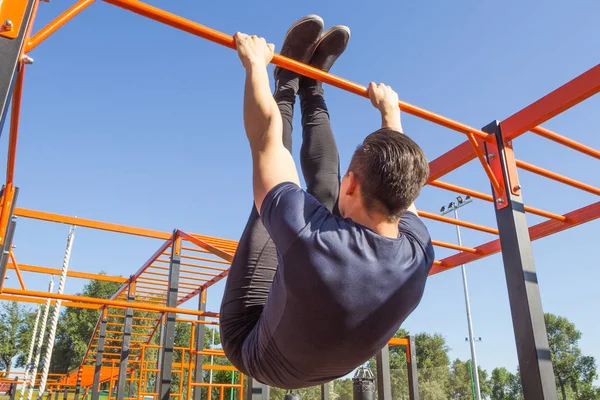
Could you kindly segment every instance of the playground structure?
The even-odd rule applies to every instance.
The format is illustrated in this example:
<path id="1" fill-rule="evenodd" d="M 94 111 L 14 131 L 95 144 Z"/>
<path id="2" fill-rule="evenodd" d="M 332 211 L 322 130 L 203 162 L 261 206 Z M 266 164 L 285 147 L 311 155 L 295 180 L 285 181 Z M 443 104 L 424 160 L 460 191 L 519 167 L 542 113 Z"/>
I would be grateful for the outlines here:
<path id="1" fill-rule="evenodd" d="M 200 387 L 211 384 L 201 382 L 203 368 L 211 368 L 201 363 L 202 355 L 224 356 L 222 352 L 203 349 L 203 333 L 205 324 L 218 324 L 218 313 L 206 311 L 207 289 L 227 276 L 227 266 L 235 253 L 237 242 L 178 230 L 168 233 L 16 207 L 18 190 L 14 178 L 21 100 L 26 66 L 33 61 L 28 54 L 64 24 L 92 4 L 95 0 L 80 0 L 33 36 L 32 27 L 39 2 L 35 0 L 3 0 L 0 10 L 0 55 L 0 121 L 4 122 L 12 99 L 6 180 L 2 191 L 0 215 L 0 300 L 15 300 L 49 305 L 62 302 L 61 306 L 100 310 L 100 317 L 80 367 L 65 376 L 50 376 L 45 385 L 52 387 L 56 394 L 65 388 L 86 388 L 96 400 L 101 381 L 116 385 L 116 400 L 127 399 L 126 382 L 138 384 L 137 396 L 151 396 L 163 400 L 175 397 L 200 400 Z M 531 248 L 531 241 L 592 221 L 600 216 L 600 201 L 564 214 L 560 214 L 523 204 L 518 168 L 599 196 L 600 189 L 515 158 L 513 141 L 528 131 L 598 160 L 600 152 L 540 126 L 544 122 L 583 101 L 600 91 L 600 64 L 596 66 L 501 122 L 494 121 L 480 130 L 401 101 L 399 106 L 404 112 L 466 135 L 467 141 L 430 162 L 431 172 L 428 185 L 491 203 L 496 215 L 497 228 L 456 220 L 420 210 L 420 217 L 488 233 L 499 237 L 473 248 L 434 240 L 434 245 L 458 252 L 435 262 L 431 273 L 436 274 L 502 251 L 523 389 L 525 399 L 557 399 L 543 314 Z M 28 218 L 157 239 L 163 242 L 145 264 L 128 278 L 18 264 L 12 251 L 12 240 L 16 226 L 15 217 Z M 123 283 L 118 292 L 110 300 L 27 290 L 21 272 L 27 272 Z M 235 45 L 232 37 L 136 0 L 104 0 L 108 3 L 233 49 Z M 438 180 L 476 158 L 490 180 L 492 195 Z M 367 98 L 367 88 L 276 54 L 272 63 Z M 193 335 L 189 348 L 174 348 L 173 335 L 177 314 L 197 318 L 179 321 L 191 324 Z M 387 400 L 392 396 L 385 386 L 389 380 L 385 367 L 386 347 L 378 357 L 382 368 L 378 368 L 379 398 Z M 161 336 L 159 365 L 151 365 L 143 358 L 155 334 Z M 7 269 L 15 270 L 21 289 L 5 287 L 4 278 Z M 186 392 L 171 393 L 172 374 L 181 374 L 180 382 L 187 381 Z M 247 385 L 249 398 L 268 394 L 263 385 L 254 382 Z M 526 213 L 544 217 L 545 221 L 532 226 L 527 226 Z M 199 300 L 197 311 L 179 307 L 197 296 Z M 244 378 L 239 375 L 236 387 L 241 398 Z M 173 354 L 182 351 L 183 362 L 173 363 Z M 150 389 L 149 376 L 154 376 L 157 384 Z M 418 398 L 418 390 L 413 390 L 410 398 Z M 221 397 L 226 386 L 220 385 Z M 414 357 L 414 348 L 407 353 Z"/>

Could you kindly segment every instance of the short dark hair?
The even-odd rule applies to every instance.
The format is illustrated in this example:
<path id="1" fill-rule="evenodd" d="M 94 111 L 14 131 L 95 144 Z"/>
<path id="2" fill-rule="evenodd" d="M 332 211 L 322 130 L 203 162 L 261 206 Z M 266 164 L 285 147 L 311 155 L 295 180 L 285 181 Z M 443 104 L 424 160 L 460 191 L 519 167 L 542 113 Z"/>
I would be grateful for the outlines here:
<path id="1" fill-rule="evenodd" d="M 368 210 L 381 212 L 388 215 L 389 221 L 396 221 L 402 214 L 415 200 L 429 175 L 429 168 L 427 160 L 421 148 L 411 139 L 407 136 L 389 128 L 382 128 L 367 136 L 354 152 L 349 169 L 356 177 L 360 184 L 363 200 Z"/>

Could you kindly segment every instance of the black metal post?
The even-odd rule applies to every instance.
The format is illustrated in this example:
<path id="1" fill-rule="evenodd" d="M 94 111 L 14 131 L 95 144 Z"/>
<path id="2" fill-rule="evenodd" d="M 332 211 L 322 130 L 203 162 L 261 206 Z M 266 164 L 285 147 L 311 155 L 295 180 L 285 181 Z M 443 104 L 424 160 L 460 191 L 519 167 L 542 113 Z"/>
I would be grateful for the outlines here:
<path id="1" fill-rule="evenodd" d="M 163 313 L 160 317 L 158 332 L 159 332 L 158 343 L 162 346 L 157 349 L 157 356 L 156 369 L 159 369 L 162 364 L 163 351 L 162 344 L 164 336 L 164 324 L 165 314 Z M 156 393 L 159 393 L 160 389 L 160 376 L 158 372 L 155 372 L 154 375 L 155 382 L 154 383 Z"/>
<path id="2" fill-rule="evenodd" d="M 8 400 L 15 400 L 17 389 L 17 387 L 18 377 L 15 377 L 14 379 L 15 381 L 16 382 L 11 384 L 10 395 L 10 399 Z"/>
<path id="3" fill-rule="evenodd" d="M 101 374 L 101 371 L 103 356 L 105 341 L 107 325 L 107 317 L 106 310 L 107 309 L 103 308 L 102 313 L 102 318 L 100 322 L 97 345 L 96 361 L 95 362 L 94 376 L 92 390 L 92 400 L 99 400 L 99 390 Z"/>
<path id="4" fill-rule="evenodd" d="M 79 371 L 77 377 L 76 387 L 75 389 L 74 400 L 78 400 L 80 394 L 81 386 L 81 371 Z"/>
<path id="5" fill-rule="evenodd" d="M 329 393 L 331 385 L 333 385 L 333 382 L 327 382 L 329 383 L 322 384 L 321 387 L 321 400 L 329 400 Z"/>
<path id="6" fill-rule="evenodd" d="M 36 0 L 21 0 L 27 3 L 25 14 L 22 20 L 18 36 L 13 39 L 0 36 L 0 60 L 3 60 L 0 64 L 0 134 L 2 131 L 11 97 L 14 83 L 20 61 L 19 59 L 24 42 L 27 29 L 31 21 L 33 6 Z M 10 21 L 15 25 L 17 21 Z M 1 24 L 5 21 L 0 21 Z"/>
<path id="7" fill-rule="evenodd" d="M 195 364 L 193 380 L 194 383 L 199 383 L 203 382 L 203 355 L 199 354 L 196 354 L 195 359 Z M 205 326 L 204 324 L 197 324 L 195 343 L 195 350 L 200 351 L 204 350 Z M 206 291 L 202 290 L 199 295 L 198 311 L 206 311 Z M 201 386 L 194 386 L 193 400 L 201 400 Z M 205 320 L 204 316 L 198 316 L 198 320 Z"/>
<path id="8" fill-rule="evenodd" d="M 63 394 L 63 400 L 68 400 L 68 393 L 69 389 L 68 386 L 65 386 Z"/>
<path id="9" fill-rule="evenodd" d="M 13 200 L 9 210 L 10 214 L 9 213 L 8 223 L 6 228 L 6 236 L 0 249 L 0 291 L 2 290 L 6 273 L 9 256 L 12 246 L 14 234 L 16 227 L 16 222 L 13 218 L 14 209 L 17 199 L 18 192 L 18 188 L 15 188 Z M 5 232 L 0 232 L 0 236 L 1 235 L 5 234 Z"/>
<path id="10" fill-rule="evenodd" d="M 59 392 L 58 387 L 57 387 L 54 392 L 55 392 L 55 395 L 54 400 L 58 400 L 59 398 Z"/>
<path id="11" fill-rule="evenodd" d="M 170 388 L 172 380 L 172 367 L 174 340 L 176 317 L 176 313 L 167 313 L 165 323 L 164 336 L 162 345 L 163 349 L 163 355 L 160 370 L 160 387 L 158 400 L 170 400 Z M 170 261 L 168 285 L 168 290 L 166 304 L 167 307 L 176 307 L 177 303 L 180 266 L 181 252 L 181 238 L 175 229 Z"/>
<path id="12" fill-rule="evenodd" d="M 116 400 L 124 400 L 125 396 L 126 382 L 128 370 L 128 360 L 130 349 L 130 345 L 132 326 L 132 321 L 134 310 L 131 308 L 126 308 L 125 313 L 122 344 L 117 383 L 117 387 Z M 127 300 L 132 301 L 134 300 L 135 292 L 135 283 L 130 277 L 130 283 L 129 281 Z"/>
<path id="13" fill-rule="evenodd" d="M 246 400 L 269 400 L 270 396 L 270 387 L 267 385 L 261 383 L 250 377 L 247 377 L 247 385 Z"/>
<path id="14" fill-rule="evenodd" d="M 413 336 L 408 336 L 407 338 L 409 342 L 407 349 L 407 362 L 408 378 L 409 400 L 419 400 L 418 375 L 415 337 Z"/>
<path id="15" fill-rule="evenodd" d="M 391 387 L 390 362 L 389 359 L 389 347 L 387 344 L 381 351 L 377 353 L 376 358 L 376 372 L 377 380 L 378 400 L 392 400 Z"/>
<path id="16" fill-rule="evenodd" d="M 513 193 L 509 177 L 508 168 L 513 166 L 516 171 L 516 165 L 508 165 L 505 150 L 512 145 L 504 141 L 498 121 L 494 121 L 483 128 L 485 132 L 495 134 L 497 143 L 497 154 L 492 154 L 490 146 L 486 145 L 488 161 L 497 156 L 500 162 L 506 194 L 506 208 L 495 208 L 511 310 L 524 397 L 527 400 L 534 399 L 538 400 L 557 399 L 556 386 L 544 317 L 526 217 L 522 197 Z M 501 199 L 495 199 L 498 204 Z M 514 163 L 512 157 L 510 162 Z"/>

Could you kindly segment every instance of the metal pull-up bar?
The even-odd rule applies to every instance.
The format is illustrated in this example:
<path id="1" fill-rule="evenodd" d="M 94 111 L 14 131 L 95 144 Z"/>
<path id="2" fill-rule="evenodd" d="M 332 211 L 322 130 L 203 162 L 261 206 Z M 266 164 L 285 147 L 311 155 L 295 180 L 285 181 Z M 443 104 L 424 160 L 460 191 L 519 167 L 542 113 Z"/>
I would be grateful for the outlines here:
<path id="1" fill-rule="evenodd" d="M 103 0 L 106 2 L 194 35 L 232 49 L 236 49 L 234 37 L 208 27 L 136 0 Z M 300 74 L 323 82 L 363 97 L 368 98 L 368 91 L 366 87 L 281 55 L 276 53 L 272 60 L 273 64 Z M 493 142 L 493 136 L 475 128 L 424 109 L 399 100 L 399 108 L 404 112 L 464 134 L 470 135 L 487 142 Z M 27 52 L 32 50 L 59 28 L 95 1 L 93 0 L 80 0 L 34 35 L 29 41 L 25 49 Z"/>

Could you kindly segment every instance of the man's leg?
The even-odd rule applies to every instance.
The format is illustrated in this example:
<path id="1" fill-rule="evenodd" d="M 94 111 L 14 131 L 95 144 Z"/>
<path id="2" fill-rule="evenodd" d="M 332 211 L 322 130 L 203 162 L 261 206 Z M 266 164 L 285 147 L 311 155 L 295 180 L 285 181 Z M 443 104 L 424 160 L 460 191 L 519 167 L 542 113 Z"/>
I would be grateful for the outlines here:
<path id="1" fill-rule="evenodd" d="M 254 205 L 241 238 L 233 261 L 230 267 L 220 311 L 220 329 L 223 348 L 230 361 L 242 372 L 247 373 L 243 362 L 242 349 L 245 340 L 255 327 L 264 309 L 277 268 L 278 263 L 276 247 L 263 225 L 256 207 Z M 323 22 L 318 16 L 308 16 L 296 22 L 287 33 L 281 51 L 283 55 L 304 62 L 309 61 L 323 28 Z M 298 76 L 288 71 L 277 68 L 275 72 L 276 84 L 276 92 L 274 96 L 279 105 L 283 121 L 283 141 L 286 148 L 291 152 L 291 142 L 293 107 L 299 84 Z"/>
<path id="2" fill-rule="evenodd" d="M 337 204 L 339 193 L 340 172 L 339 167 L 339 155 L 330 122 L 329 115 L 324 98 L 322 83 L 308 78 L 302 78 L 299 91 L 302 113 L 303 141 L 301 151 L 301 165 L 304 177 L 307 184 L 307 191 L 314 196 L 331 211 L 339 215 Z M 327 72 L 345 49 L 350 38 L 350 31 L 347 27 L 338 26 L 332 28 L 324 34 L 315 51 L 310 63 L 315 67 Z"/>

